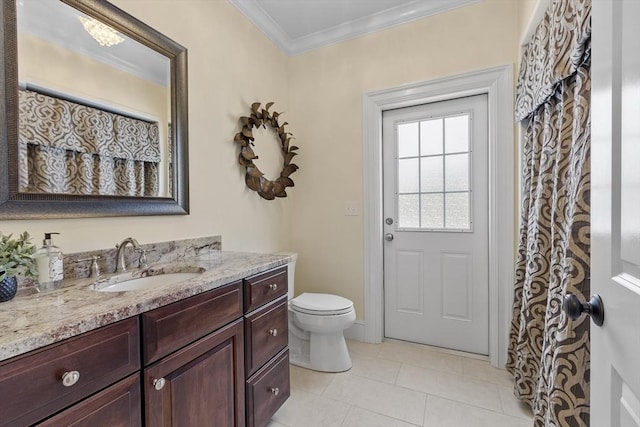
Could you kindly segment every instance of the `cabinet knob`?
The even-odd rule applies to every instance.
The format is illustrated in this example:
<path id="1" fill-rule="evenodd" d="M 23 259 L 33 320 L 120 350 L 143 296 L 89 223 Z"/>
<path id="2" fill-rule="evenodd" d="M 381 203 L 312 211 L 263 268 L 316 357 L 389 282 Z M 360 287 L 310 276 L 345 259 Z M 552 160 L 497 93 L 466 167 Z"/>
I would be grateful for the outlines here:
<path id="1" fill-rule="evenodd" d="M 164 378 L 160 378 L 158 379 L 154 379 L 152 383 L 155 389 L 159 391 L 160 390 L 164 387 L 166 382 Z"/>
<path id="2" fill-rule="evenodd" d="M 270 389 L 271 393 L 275 395 L 276 396 L 278 395 L 280 391 L 278 387 L 271 387 Z"/>
<path id="3" fill-rule="evenodd" d="M 275 337 L 278 335 L 278 330 L 275 328 L 269 330 L 269 334 Z"/>
<path id="4" fill-rule="evenodd" d="M 274 284 L 270 284 L 269 287 L 270 289 L 274 291 L 277 290 L 278 286 L 277 284 L 273 283 Z"/>
<path id="5" fill-rule="evenodd" d="M 79 381 L 80 375 L 78 371 L 66 371 L 62 376 L 62 382 L 65 387 L 70 387 L 74 385 Z"/>

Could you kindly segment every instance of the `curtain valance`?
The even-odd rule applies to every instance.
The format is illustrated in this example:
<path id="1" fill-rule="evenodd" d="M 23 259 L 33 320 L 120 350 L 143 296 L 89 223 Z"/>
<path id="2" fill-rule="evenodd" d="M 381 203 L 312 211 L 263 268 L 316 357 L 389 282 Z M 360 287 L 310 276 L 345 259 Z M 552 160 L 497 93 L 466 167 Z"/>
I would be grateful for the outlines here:
<path id="1" fill-rule="evenodd" d="M 112 158 L 139 161 L 159 163 L 161 159 L 158 124 L 143 121 L 28 90 L 21 90 L 19 104 L 19 138 L 21 143 L 55 148 L 87 154 L 95 154 Z"/>
<path id="2" fill-rule="evenodd" d="M 591 34 L 591 0 L 553 0 L 544 17 L 526 48 L 522 58 L 516 93 L 516 120 L 520 121 L 531 115 L 539 106 L 555 93 L 555 89 L 559 82 L 576 72 L 578 68 L 590 55 L 589 41 Z"/>

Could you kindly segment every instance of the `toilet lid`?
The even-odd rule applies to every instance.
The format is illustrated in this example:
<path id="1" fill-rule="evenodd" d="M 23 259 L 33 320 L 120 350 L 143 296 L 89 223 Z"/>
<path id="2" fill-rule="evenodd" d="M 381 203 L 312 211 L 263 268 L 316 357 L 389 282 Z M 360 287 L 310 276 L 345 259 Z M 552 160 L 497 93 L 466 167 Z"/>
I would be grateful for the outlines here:
<path id="1" fill-rule="evenodd" d="M 336 295 L 315 293 L 304 293 L 299 296 L 291 300 L 291 304 L 294 309 L 300 312 L 318 315 L 334 315 L 347 313 L 353 309 L 353 302 L 348 299 Z"/>

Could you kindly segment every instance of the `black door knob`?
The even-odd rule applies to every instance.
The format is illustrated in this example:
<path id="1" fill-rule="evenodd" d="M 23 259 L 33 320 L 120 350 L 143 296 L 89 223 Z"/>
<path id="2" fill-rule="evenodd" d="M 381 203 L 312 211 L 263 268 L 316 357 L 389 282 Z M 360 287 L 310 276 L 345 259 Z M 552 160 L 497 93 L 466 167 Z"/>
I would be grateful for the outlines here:
<path id="1" fill-rule="evenodd" d="M 578 297 L 572 294 L 568 294 L 564 296 L 563 309 L 568 316 L 573 320 L 577 319 L 584 313 L 590 316 L 594 323 L 598 326 L 602 326 L 604 322 L 604 308 L 602 300 L 598 294 L 594 294 L 588 302 L 581 303 Z"/>

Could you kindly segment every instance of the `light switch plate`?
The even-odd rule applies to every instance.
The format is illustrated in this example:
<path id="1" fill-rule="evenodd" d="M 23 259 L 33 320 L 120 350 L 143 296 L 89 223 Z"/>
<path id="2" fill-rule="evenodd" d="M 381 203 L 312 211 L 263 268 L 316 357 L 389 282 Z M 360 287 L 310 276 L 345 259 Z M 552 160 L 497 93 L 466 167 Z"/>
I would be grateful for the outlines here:
<path id="1" fill-rule="evenodd" d="M 347 216 L 355 216 L 359 215 L 358 206 L 357 202 L 353 201 L 346 201 L 344 207 L 344 215 Z"/>

